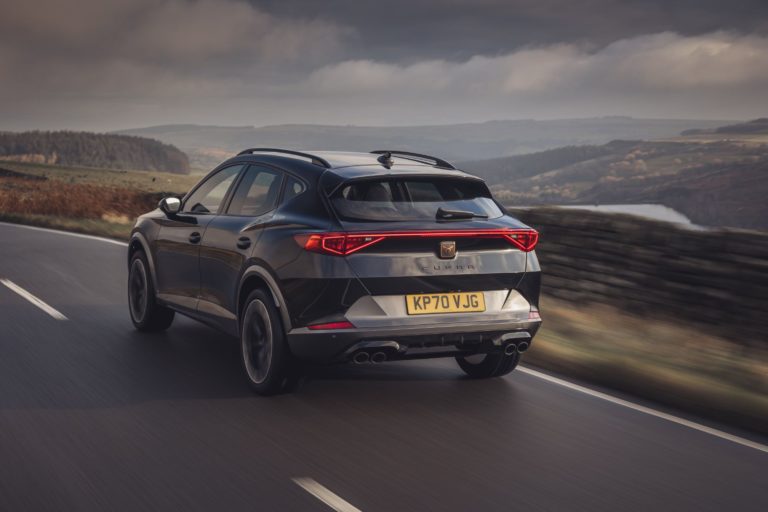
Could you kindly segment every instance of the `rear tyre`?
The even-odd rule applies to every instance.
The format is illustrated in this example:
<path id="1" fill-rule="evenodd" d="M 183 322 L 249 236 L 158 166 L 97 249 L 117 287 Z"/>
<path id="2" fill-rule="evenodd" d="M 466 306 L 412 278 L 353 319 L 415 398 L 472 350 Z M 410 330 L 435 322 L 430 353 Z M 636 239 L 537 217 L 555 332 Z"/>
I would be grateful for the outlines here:
<path id="1" fill-rule="evenodd" d="M 485 378 L 498 377 L 506 375 L 513 371 L 520 361 L 520 354 L 506 355 L 502 353 L 490 353 L 483 356 L 456 357 L 456 360 L 461 369 L 469 376 L 473 378 Z"/>
<path id="2" fill-rule="evenodd" d="M 145 254 L 141 251 L 137 251 L 132 256 L 129 268 L 128 287 L 128 293 L 129 311 L 133 325 L 137 330 L 145 332 L 156 332 L 166 330 L 172 323 L 175 315 L 174 311 L 158 304 L 156 300 L 154 287 L 149 272 L 149 267 Z"/>
<path id="3" fill-rule="evenodd" d="M 272 395 L 293 390 L 296 379 L 295 368 L 286 342 L 282 321 L 269 293 L 259 288 L 249 295 L 243 309 L 240 334 L 241 350 L 241 357 L 246 376 L 252 389 L 259 395 Z"/>

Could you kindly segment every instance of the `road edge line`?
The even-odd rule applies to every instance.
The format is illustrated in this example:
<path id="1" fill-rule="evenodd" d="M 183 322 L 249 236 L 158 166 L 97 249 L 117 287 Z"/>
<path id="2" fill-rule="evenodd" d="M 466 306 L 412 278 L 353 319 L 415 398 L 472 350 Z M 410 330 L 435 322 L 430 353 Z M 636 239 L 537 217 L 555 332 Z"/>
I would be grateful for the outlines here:
<path id="1" fill-rule="evenodd" d="M 652 416 L 714 436 L 737 444 L 763 452 L 768 454 L 768 446 L 757 442 L 710 427 L 667 413 L 601 392 L 525 367 L 520 366 L 518 370 L 524 373 L 587 395 Z"/>
<path id="2" fill-rule="evenodd" d="M 0 226 L 6 226 L 22 228 L 38 231 L 46 232 L 63 235 L 105 242 L 125 247 L 129 244 L 120 241 L 98 236 L 72 232 L 63 230 L 14 223 L 10 222 L 0 221 Z"/>

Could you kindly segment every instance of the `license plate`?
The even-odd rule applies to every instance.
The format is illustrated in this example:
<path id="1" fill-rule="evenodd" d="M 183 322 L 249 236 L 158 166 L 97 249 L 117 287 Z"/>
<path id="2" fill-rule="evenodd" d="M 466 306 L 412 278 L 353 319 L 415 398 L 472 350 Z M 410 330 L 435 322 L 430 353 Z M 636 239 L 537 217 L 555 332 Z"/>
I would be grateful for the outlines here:
<path id="1" fill-rule="evenodd" d="M 484 294 L 481 292 L 457 292 L 453 293 L 423 294 L 406 295 L 406 306 L 408 315 L 452 313 L 477 312 L 482 312 L 486 310 L 484 299 Z"/>

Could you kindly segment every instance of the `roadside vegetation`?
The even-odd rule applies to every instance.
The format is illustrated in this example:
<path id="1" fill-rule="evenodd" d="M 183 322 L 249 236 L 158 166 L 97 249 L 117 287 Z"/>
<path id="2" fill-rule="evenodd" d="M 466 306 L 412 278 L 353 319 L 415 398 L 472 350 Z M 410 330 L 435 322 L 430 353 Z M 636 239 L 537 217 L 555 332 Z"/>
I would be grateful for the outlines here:
<path id="1" fill-rule="evenodd" d="M 726 339 L 707 335 L 693 327 L 668 321 L 651 320 L 605 305 L 594 304 L 578 306 L 544 296 L 541 307 L 544 323 L 524 361 L 530 365 L 624 392 L 725 423 L 768 435 L 768 347 L 761 345 L 741 345 Z"/>
<path id="2" fill-rule="evenodd" d="M 80 166 L 67 166 L 48 164 L 4 161 L 0 161 L 0 178 L 9 176 L 13 173 L 34 177 L 42 177 L 62 183 L 95 185 L 102 187 L 113 187 L 124 188 L 147 192 L 161 192 L 184 193 L 188 190 L 200 179 L 200 175 L 185 175 L 155 171 L 137 170 L 117 170 L 94 167 Z"/>
<path id="3" fill-rule="evenodd" d="M 170 194 L 184 194 L 198 178 L 167 173 L 132 171 L 115 171 L 103 169 L 11 162 L 1 162 L 0 167 L 0 220 L 100 235 L 115 238 L 127 238 L 137 216 L 155 208 L 160 198 Z"/>

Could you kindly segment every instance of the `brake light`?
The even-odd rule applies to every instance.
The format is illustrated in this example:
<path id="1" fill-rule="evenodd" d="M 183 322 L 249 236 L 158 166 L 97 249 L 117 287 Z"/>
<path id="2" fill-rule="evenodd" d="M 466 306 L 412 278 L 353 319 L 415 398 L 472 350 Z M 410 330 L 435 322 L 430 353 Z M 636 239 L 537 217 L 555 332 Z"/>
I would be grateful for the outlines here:
<path id="1" fill-rule="evenodd" d="M 351 322 L 345 321 L 340 321 L 338 322 L 333 322 L 317 324 L 306 326 L 311 330 L 328 330 L 347 329 L 351 329 L 355 327 Z"/>
<path id="2" fill-rule="evenodd" d="M 320 233 L 300 235 L 295 236 L 296 241 L 307 250 L 327 254 L 345 256 L 356 252 L 386 239 L 427 238 L 452 239 L 461 238 L 503 238 L 511 244 L 522 251 L 529 252 L 534 249 L 538 241 L 538 232 L 530 229 L 498 229 L 494 230 L 417 231 L 395 232 L 365 233 Z"/>

